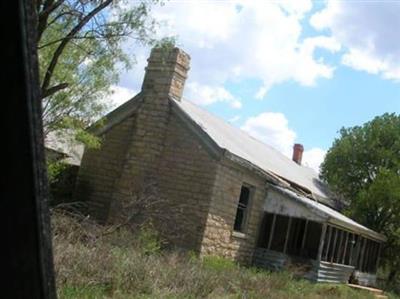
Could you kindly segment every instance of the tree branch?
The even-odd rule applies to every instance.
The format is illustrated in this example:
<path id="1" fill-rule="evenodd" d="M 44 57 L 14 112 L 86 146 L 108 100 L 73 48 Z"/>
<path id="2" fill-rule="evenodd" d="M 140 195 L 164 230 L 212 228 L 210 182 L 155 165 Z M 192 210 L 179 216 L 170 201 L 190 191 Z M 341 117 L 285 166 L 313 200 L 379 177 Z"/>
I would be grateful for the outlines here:
<path id="1" fill-rule="evenodd" d="M 43 5 L 43 10 L 38 13 L 37 39 L 38 43 L 46 27 L 49 15 L 61 5 L 65 0 L 59 0 L 55 2 L 53 1 L 55 0 L 47 0 Z"/>
<path id="2" fill-rule="evenodd" d="M 56 85 L 49 88 L 43 91 L 42 92 L 42 98 L 45 98 L 59 91 L 60 90 L 67 88 L 69 84 L 67 83 L 63 83 Z"/>
<path id="3" fill-rule="evenodd" d="M 112 3 L 112 0 L 107 0 L 101 4 L 94 9 L 79 22 L 67 35 L 61 42 L 55 51 L 48 67 L 45 73 L 45 76 L 41 87 L 42 91 L 42 96 L 48 88 L 55 68 L 57 64 L 59 58 L 63 52 L 68 43 L 87 23 L 98 13 Z M 43 100 L 43 95 L 42 98 Z"/>

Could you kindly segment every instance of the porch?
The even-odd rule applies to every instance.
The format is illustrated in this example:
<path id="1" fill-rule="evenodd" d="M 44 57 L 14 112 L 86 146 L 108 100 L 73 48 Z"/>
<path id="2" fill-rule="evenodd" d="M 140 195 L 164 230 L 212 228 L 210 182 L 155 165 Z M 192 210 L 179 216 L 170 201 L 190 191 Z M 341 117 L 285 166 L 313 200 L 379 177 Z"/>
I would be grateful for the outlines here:
<path id="1" fill-rule="evenodd" d="M 289 190 L 274 186 L 269 191 L 264 207 L 264 216 L 259 232 L 259 239 L 253 257 L 253 264 L 259 267 L 277 270 L 287 267 L 300 271 L 301 275 L 308 279 L 319 282 L 348 283 L 349 281 L 366 286 L 374 286 L 376 282 L 376 271 L 378 266 L 380 253 L 385 237 L 364 227 L 334 210 L 310 199 L 301 196 Z"/>

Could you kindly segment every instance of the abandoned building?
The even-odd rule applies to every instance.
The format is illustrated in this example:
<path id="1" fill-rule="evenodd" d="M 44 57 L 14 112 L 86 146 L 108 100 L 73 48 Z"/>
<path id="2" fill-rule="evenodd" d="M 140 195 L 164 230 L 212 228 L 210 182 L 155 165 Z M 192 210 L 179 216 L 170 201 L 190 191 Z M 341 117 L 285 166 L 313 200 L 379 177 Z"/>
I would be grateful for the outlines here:
<path id="1" fill-rule="evenodd" d="M 374 285 L 379 256 L 385 237 L 357 223 L 338 212 L 332 195 L 312 169 L 301 165 L 303 147 L 299 144 L 294 145 L 293 159 L 288 158 L 273 148 L 255 139 L 192 103 L 182 98 L 183 89 L 189 68 L 190 57 L 179 48 L 168 50 L 153 49 L 149 59 L 141 92 L 106 116 L 101 127 L 90 129 L 104 140 L 100 149 L 86 149 L 82 158 L 74 198 L 88 202 L 90 214 L 99 221 L 104 223 L 131 217 L 132 202 L 138 198 L 137 194 L 145 194 L 147 186 L 162 200 L 150 209 L 155 216 L 155 224 L 169 242 L 177 246 L 193 250 L 202 255 L 218 255 L 256 266 L 277 269 L 293 264 L 304 266 L 303 275 L 314 281 L 337 282 L 347 282 L 352 275 L 362 285 Z"/>

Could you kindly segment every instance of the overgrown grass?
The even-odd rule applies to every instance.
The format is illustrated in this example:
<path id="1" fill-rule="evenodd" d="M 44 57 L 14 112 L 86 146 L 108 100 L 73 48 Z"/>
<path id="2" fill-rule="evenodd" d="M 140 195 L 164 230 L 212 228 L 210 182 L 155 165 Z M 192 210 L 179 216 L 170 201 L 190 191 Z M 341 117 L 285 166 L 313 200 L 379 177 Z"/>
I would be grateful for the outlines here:
<path id="1" fill-rule="evenodd" d="M 370 294 L 350 289 L 344 285 L 315 284 L 304 280 L 297 280 L 288 272 L 273 273 L 253 268 L 244 268 L 228 260 L 215 257 L 197 258 L 194 254 L 175 251 L 162 251 L 157 234 L 150 228 L 143 228 L 140 233 L 135 234 L 124 228 L 101 227 L 86 220 L 78 219 L 55 211 L 52 216 L 53 230 L 53 241 L 58 292 L 60 298 L 199 298 L 308 298 L 314 299 L 321 298 L 373 298 Z"/>

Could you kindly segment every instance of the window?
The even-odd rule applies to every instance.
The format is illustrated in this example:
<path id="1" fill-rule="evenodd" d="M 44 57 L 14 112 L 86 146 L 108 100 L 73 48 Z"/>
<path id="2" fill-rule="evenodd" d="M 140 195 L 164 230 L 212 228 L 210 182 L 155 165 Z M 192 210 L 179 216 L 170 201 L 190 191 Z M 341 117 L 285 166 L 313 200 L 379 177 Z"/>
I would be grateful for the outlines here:
<path id="1" fill-rule="evenodd" d="M 247 220 L 248 213 L 250 200 L 251 190 L 251 188 L 247 186 L 243 185 L 241 189 L 241 191 L 238 205 L 234 224 L 234 229 L 235 231 L 244 232 Z"/>

